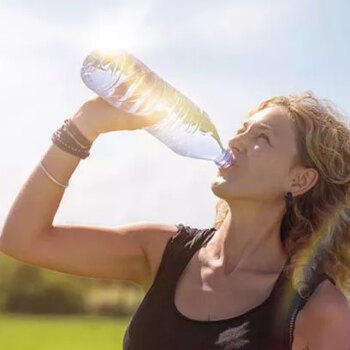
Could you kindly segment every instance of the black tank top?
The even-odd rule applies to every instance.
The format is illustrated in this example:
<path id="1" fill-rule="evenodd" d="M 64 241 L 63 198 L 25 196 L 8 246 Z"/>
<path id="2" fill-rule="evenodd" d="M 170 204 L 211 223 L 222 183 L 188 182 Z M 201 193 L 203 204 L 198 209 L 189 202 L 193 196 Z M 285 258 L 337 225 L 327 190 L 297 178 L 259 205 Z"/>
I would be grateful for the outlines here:
<path id="1" fill-rule="evenodd" d="M 290 350 L 295 320 L 298 312 L 305 304 L 307 299 L 304 299 L 292 289 L 290 281 L 284 273 L 288 260 L 277 279 L 268 298 L 257 306 L 238 316 L 222 320 L 204 321 L 190 319 L 178 311 L 174 302 L 175 289 L 179 278 L 191 258 L 197 250 L 208 242 L 215 232 L 216 228 L 204 229 L 198 229 L 178 224 L 178 231 L 167 242 L 157 274 L 152 285 L 144 297 L 130 321 L 123 338 L 123 350 L 229 350 L 233 349 L 248 350 Z M 322 273 L 314 282 L 313 290 L 326 278 L 331 278 Z"/>

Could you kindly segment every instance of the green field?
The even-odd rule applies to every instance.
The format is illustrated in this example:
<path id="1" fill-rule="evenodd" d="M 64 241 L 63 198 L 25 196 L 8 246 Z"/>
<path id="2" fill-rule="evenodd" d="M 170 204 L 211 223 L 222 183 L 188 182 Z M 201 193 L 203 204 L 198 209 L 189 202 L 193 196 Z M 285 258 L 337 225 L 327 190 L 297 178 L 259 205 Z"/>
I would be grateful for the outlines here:
<path id="1" fill-rule="evenodd" d="M 8 315 L 0 314 L 0 349 L 7 350 L 112 350 L 118 350 L 122 349 L 122 339 L 129 320 L 128 318 L 120 319 L 108 317 L 97 317 L 89 316 L 79 317 L 75 316 L 69 317 L 33 315 Z"/>

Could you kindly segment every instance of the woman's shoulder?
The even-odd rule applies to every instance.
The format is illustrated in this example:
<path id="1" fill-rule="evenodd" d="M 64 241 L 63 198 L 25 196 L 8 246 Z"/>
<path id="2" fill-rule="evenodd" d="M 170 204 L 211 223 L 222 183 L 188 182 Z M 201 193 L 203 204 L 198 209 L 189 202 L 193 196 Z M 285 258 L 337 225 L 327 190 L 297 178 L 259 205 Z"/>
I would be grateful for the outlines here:
<path id="1" fill-rule="evenodd" d="M 314 292 L 311 296 L 300 314 L 299 327 L 297 326 L 298 330 L 296 329 L 307 342 L 308 343 L 314 339 L 316 334 L 330 338 L 334 332 L 331 330 L 339 330 L 344 327 L 344 323 L 350 326 L 350 311 L 349 302 L 345 296 L 329 279 L 325 279 L 317 286 Z"/>
<path id="2" fill-rule="evenodd" d="M 162 261 L 166 260 L 171 255 L 185 253 L 205 241 L 206 237 L 212 232 L 213 228 L 202 229 L 180 223 L 173 225 L 169 225 L 159 234 L 152 236 L 152 240 L 149 240 L 148 244 L 143 247 L 146 253 L 150 269 L 150 274 L 148 283 L 145 288 L 146 290 L 151 285 L 156 277 Z"/>
<path id="3" fill-rule="evenodd" d="M 320 282 L 316 287 L 313 293 L 310 297 L 304 308 L 305 314 L 312 314 L 319 313 L 319 309 L 326 310 L 329 308 L 340 307 L 349 308 L 348 301 L 346 297 L 338 288 L 334 283 L 333 279 L 327 278 Z"/>
<path id="4" fill-rule="evenodd" d="M 203 244 L 214 234 L 216 230 L 214 227 L 206 228 L 200 228 L 187 225 L 181 223 L 175 225 L 178 229 L 176 233 L 170 238 L 169 244 L 178 244 L 184 248 L 191 248 L 195 245 L 199 244 Z"/>

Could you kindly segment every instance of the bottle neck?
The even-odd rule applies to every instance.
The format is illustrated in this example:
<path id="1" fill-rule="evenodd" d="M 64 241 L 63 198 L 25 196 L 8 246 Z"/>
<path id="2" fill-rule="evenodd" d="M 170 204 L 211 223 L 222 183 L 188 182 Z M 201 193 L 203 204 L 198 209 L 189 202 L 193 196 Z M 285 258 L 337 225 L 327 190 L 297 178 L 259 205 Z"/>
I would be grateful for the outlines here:
<path id="1" fill-rule="evenodd" d="M 226 149 L 225 149 L 218 158 L 214 160 L 215 164 L 219 167 L 224 168 L 226 168 L 233 164 L 234 160 L 234 158 L 230 151 Z"/>

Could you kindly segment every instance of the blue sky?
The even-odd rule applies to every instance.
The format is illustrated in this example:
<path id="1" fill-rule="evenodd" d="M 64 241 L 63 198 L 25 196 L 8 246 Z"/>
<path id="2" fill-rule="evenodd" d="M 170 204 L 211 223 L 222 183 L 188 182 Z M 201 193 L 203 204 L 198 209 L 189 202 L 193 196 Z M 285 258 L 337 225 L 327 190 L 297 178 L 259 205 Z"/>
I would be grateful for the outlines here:
<path id="1" fill-rule="evenodd" d="M 300 0 L 286 1 L 271 0 L 213 1 L 164 1 L 157 0 L 123 1 L 86 0 L 34 1 L 0 0 L 0 85 L 1 103 L 0 214 L 1 226 L 16 195 L 51 143 L 51 134 L 88 99 L 94 95 L 80 80 L 79 72 L 82 61 L 94 46 L 108 45 L 122 47 L 128 50 L 208 113 L 215 124 L 225 144 L 251 108 L 267 97 L 311 89 L 319 97 L 329 99 L 348 115 L 350 111 L 350 71 L 349 66 L 350 46 L 349 1 Z M 215 163 L 179 156 L 143 130 L 114 132 L 101 135 L 93 145 L 90 157 L 80 162 L 60 205 L 54 223 L 90 224 L 112 226 L 143 220 L 155 220 L 167 223 L 183 223 L 197 227 L 210 227 L 213 223 L 217 198 L 211 191 L 210 184 L 217 174 Z"/>

